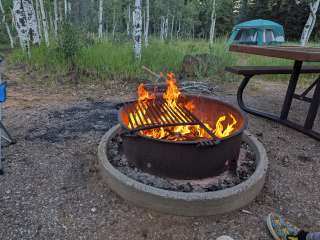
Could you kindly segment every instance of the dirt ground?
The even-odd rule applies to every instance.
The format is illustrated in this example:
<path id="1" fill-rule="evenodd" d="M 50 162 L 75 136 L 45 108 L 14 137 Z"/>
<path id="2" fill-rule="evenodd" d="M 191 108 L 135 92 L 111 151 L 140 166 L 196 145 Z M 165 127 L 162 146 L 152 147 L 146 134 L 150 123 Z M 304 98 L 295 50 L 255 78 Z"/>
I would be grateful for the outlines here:
<path id="1" fill-rule="evenodd" d="M 9 86 L 9 97 L 4 109 L 5 115 L 4 123 L 17 141 L 16 145 L 9 146 L 4 148 L 6 159 L 4 163 L 5 174 L 0 177 L 0 239 L 101 239 L 138 240 L 142 239 L 177 240 L 213 240 L 222 235 L 231 235 L 235 240 L 271 239 L 265 226 L 265 216 L 271 211 L 279 212 L 300 226 L 312 230 L 320 230 L 320 190 L 319 186 L 320 180 L 320 143 L 295 131 L 266 120 L 248 115 L 249 130 L 256 135 L 266 148 L 270 162 L 267 183 L 261 195 L 244 209 L 252 213 L 238 211 L 219 216 L 194 218 L 170 216 L 139 208 L 127 203 L 111 191 L 101 177 L 97 168 L 97 147 L 101 137 L 117 120 L 115 103 L 127 99 L 132 95 L 135 84 L 121 84 L 111 83 L 105 86 L 95 85 L 76 87 L 57 86 L 49 88 L 27 83 L 23 72 L 14 70 L 6 73 Z M 278 111 L 285 89 L 285 84 L 258 81 L 248 92 L 247 102 L 272 111 Z M 215 97 L 234 103 L 237 83 L 231 84 L 220 84 Z M 291 119 L 302 120 L 307 110 L 307 105 L 295 101 Z"/>

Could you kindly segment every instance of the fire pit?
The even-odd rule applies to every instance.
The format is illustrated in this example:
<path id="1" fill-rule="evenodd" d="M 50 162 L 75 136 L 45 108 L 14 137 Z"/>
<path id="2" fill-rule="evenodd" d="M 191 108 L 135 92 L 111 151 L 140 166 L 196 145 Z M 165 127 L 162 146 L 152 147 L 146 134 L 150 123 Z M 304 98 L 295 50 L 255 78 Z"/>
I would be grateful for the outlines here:
<path id="1" fill-rule="evenodd" d="M 189 95 L 182 95 L 177 86 L 175 81 L 174 74 L 170 73 L 167 78 L 167 90 L 162 94 L 158 94 L 149 92 L 145 89 L 143 84 L 139 86 L 138 93 L 138 100 L 124 105 L 119 112 L 119 118 L 123 128 L 123 135 L 122 133 L 124 151 L 129 161 L 138 168 L 146 172 L 160 176 L 178 179 L 199 179 L 209 177 L 216 176 L 229 169 L 235 170 L 239 156 L 242 134 L 246 126 L 246 122 L 245 118 L 239 110 L 231 105 L 209 97 Z"/>
<path id="2" fill-rule="evenodd" d="M 182 95 L 177 86 L 173 73 L 167 75 L 167 90 L 160 91 L 156 88 L 152 91 L 146 90 L 142 83 L 138 89 L 138 99 L 123 105 L 119 112 L 119 120 L 120 124 L 109 130 L 101 140 L 98 151 L 101 170 L 110 188 L 125 199 L 143 207 L 175 215 L 196 216 L 211 215 L 233 211 L 246 205 L 254 199 L 262 190 L 265 180 L 268 162 L 265 150 L 260 142 L 255 139 L 251 134 L 245 131 L 246 125 L 246 119 L 238 109 L 229 104 L 209 97 L 192 95 Z M 244 154 L 247 148 L 252 153 L 253 159 Z M 248 171 L 243 175 L 243 166 L 249 166 Z"/>

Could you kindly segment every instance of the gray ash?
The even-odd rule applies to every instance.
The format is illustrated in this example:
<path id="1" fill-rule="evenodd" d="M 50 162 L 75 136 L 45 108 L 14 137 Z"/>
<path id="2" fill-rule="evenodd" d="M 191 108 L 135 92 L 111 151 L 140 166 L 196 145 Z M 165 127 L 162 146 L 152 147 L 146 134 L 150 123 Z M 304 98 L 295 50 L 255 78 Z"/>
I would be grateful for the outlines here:
<path id="1" fill-rule="evenodd" d="M 108 158 L 111 164 L 122 173 L 131 178 L 141 183 L 161 189 L 182 192 L 211 192 L 226 189 L 237 185 L 247 180 L 254 172 L 256 168 L 255 156 L 247 144 L 243 143 L 241 147 L 240 156 L 238 162 L 238 167 L 236 173 L 232 173 L 228 171 L 218 176 L 210 178 L 198 180 L 180 180 L 160 177 L 143 172 L 130 164 L 123 153 L 122 146 L 122 139 L 118 134 L 108 143 Z"/>

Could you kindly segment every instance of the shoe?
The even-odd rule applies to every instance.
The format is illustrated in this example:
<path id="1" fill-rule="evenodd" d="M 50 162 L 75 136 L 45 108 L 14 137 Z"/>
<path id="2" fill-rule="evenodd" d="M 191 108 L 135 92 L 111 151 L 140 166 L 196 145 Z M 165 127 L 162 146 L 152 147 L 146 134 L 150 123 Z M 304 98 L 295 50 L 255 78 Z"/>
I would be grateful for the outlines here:
<path id="1" fill-rule="evenodd" d="M 272 213 L 270 213 L 267 218 L 267 225 L 270 232 L 275 240 L 298 240 L 305 239 L 306 233 L 297 227 L 285 220 L 282 216 Z"/>

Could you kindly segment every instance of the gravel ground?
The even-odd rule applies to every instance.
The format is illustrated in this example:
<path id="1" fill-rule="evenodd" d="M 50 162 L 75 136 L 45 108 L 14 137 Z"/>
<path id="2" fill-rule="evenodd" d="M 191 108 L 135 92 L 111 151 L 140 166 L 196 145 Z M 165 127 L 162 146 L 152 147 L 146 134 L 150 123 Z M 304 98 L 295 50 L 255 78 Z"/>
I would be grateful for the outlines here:
<path id="1" fill-rule="evenodd" d="M 0 177 L 0 239 L 104 239 L 136 240 L 140 239 L 183 240 L 206 240 L 215 239 L 221 235 L 229 235 L 237 240 L 264 239 L 271 239 L 265 227 L 264 218 L 271 211 L 280 212 L 300 226 L 313 230 L 320 230 L 320 188 L 319 159 L 320 143 L 290 129 L 262 119 L 249 116 L 249 130 L 256 135 L 266 148 L 270 162 L 269 174 L 266 185 L 261 195 L 243 211 L 240 210 L 229 214 L 211 217 L 201 217 L 197 218 L 170 216 L 136 207 L 124 201 L 111 191 L 101 178 L 97 166 L 97 147 L 100 139 L 107 129 L 116 121 L 115 102 L 129 98 L 134 84 L 116 84 L 112 82 L 103 86 L 74 87 L 58 86 L 49 88 L 26 84 L 26 75 L 33 77 L 31 73 L 23 74 L 21 69 L 7 72 L 9 87 L 9 99 L 6 104 L 4 122 L 18 143 L 6 148 L 5 174 Z M 268 83 L 260 81 L 249 90 L 247 101 L 269 110 L 276 110 L 285 90 L 285 85 L 278 83 Z M 235 103 L 236 84 L 222 84 L 216 94 L 219 98 Z M 301 120 L 305 115 L 306 105 L 294 102 L 294 113 L 289 117 Z"/>

